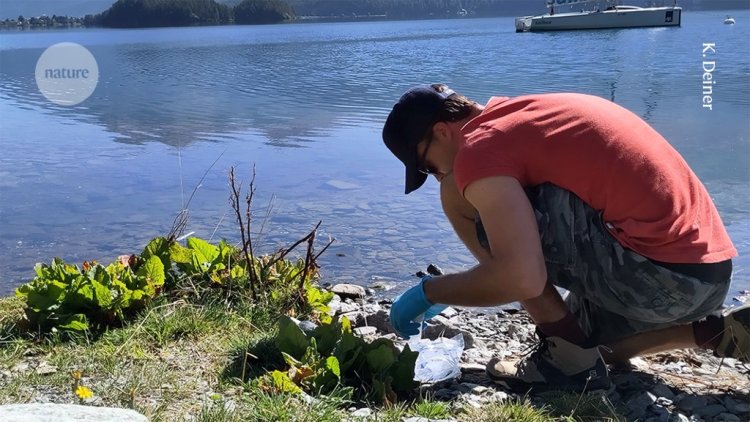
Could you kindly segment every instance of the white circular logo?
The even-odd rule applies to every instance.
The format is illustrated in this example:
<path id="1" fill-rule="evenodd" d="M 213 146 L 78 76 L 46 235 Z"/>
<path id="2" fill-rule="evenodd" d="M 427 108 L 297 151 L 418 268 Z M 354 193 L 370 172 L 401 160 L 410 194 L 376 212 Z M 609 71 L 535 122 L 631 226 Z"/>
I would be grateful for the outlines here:
<path id="1" fill-rule="evenodd" d="M 70 106 L 76 105 L 87 99 L 94 91 L 98 82 L 99 75 L 97 62 L 88 49 L 76 43 L 62 42 L 51 46 L 44 51 L 37 62 L 35 72 L 36 83 L 40 91 L 47 99 L 56 104 Z"/>

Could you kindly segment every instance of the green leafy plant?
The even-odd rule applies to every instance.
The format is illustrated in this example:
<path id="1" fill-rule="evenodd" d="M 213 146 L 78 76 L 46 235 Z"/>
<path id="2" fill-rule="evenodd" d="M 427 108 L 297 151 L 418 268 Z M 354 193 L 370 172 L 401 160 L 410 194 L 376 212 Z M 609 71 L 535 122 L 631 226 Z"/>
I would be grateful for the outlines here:
<path id="1" fill-rule="evenodd" d="M 164 265 L 158 257 L 146 254 L 147 257 L 123 257 L 105 267 L 95 262 L 84 262 L 82 268 L 67 264 L 58 258 L 53 259 L 51 265 L 37 264 L 35 268 L 36 276 L 33 280 L 17 289 L 15 294 L 26 302 L 25 314 L 28 321 L 44 330 L 55 329 L 78 331 L 88 330 L 92 326 L 112 325 L 120 322 L 130 313 L 141 308 L 160 292 L 165 280 Z"/>
<path id="2" fill-rule="evenodd" d="M 36 278 L 16 290 L 16 295 L 26 302 L 25 314 L 29 322 L 44 331 L 53 329 L 79 331 L 122 323 L 127 317 L 161 294 L 165 288 L 174 288 L 183 280 L 191 280 L 191 287 L 204 293 L 218 287 L 244 292 L 248 284 L 248 264 L 242 258 L 241 251 L 223 241 L 216 245 L 195 237 L 188 238 L 185 246 L 163 237 L 151 239 L 140 255 L 123 256 L 105 267 L 93 261 L 83 263 L 82 268 L 68 264 L 56 257 L 50 265 L 39 264 L 35 267 Z M 320 321 L 330 321 L 330 309 L 327 305 L 333 297 L 333 293 L 322 291 L 316 287 L 318 271 L 305 270 L 306 262 L 300 259 L 295 261 L 284 259 L 277 254 L 259 257 L 253 260 L 252 267 L 261 278 L 265 294 L 258 297 L 284 313 L 309 315 Z"/>
<path id="3" fill-rule="evenodd" d="M 401 352 L 389 339 L 378 339 L 370 343 L 352 333 L 350 322 L 345 318 L 321 324 L 308 334 L 302 331 L 295 320 L 283 315 L 279 321 L 276 343 L 288 367 L 286 372 L 274 371 L 259 379 L 260 385 L 268 389 L 286 392 L 300 392 L 293 385 L 302 391 L 325 394 L 341 386 L 355 389 L 363 398 L 381 403 L 394 403 L 399 395 L 411 391 L 419 385 L 414 380 L 414 367 L 418 353 L 411 351 L 408 345 Z"/>
<path id="4" fill-rule="evenodd" d="M 330 309 L 327 305 L 334 294 L 317 289 L 318 269 L 316 258 L 333 243 L 332 239 L 320 253 L 314 254 L 315 237 L 320 221 L 312 231 L 289 247 L 270 255 L 257 256 L 253 250 L 252 227 L 252 202 L 255 190 L 254 173 L 244 200 L 241 199 L 241 184 L 237 182 L 232 166 L 229 176 L 231 190 L 230 203 L 235 213 L 240 231 L 241 247 L 234 247 L 223 240 L 217 245 L 195 237 L 189 237 L 184 246 L 177 242 L 187 223 L 187 208 L 178 214 L 168 235 L 152 239 L 139 256 L 124 256 L 105 267 L 94 262 L 84 262 L 82 268 L 67 264 L 56 257 L 50 265 L 36 264 L 36 278 L 16 290 L 16 295 L 26 302 L 25 312 L 27 320 L 43 331 L 54 329 L 80 331 L 121 323 L 126 317 L 166 291 L 175 296 L 213 299 L 216 291 L 223 295 L 220 299 L 227 304 L 242 302 L 249 296 L 253 302 L 278 310 L 280 314 L 298 315 L 303 314 L 323 322 L 330 322 Z M 286 257 L 293 249 L 305 242 L 307 247 L 304 259 L 291 260 Z M 247 207 L 243 215 L 241 203 Z"/>

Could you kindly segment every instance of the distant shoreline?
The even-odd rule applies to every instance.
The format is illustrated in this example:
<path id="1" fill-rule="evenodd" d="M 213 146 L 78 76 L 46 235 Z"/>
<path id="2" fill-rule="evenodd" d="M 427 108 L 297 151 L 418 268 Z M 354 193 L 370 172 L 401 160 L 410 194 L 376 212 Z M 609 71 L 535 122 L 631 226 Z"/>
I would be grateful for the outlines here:
<path id="1" fill-rule="evenodd" d="M 26 31 L 49 30 L 84 29 L 143 29 L 166 28 L 200 27 L 235 26 L 247 26 L 280 25 L 300 23 L 332 23 L 365 22 L 406 21 L 433 20 L 452 20 L 498 18 L 505 18 L 518 17 L 514 14 L 501 14 L 497 15 L 467 16 L 430 16 L 410 18 L 390 18 L 385 15 L 330 16 L 299 16 L 293 19 L 280 22 L 268 23 L 241 24 L 235 23 L 207 24 L 182 25 L 178 26 L 150 26 L 126 28 L 102 26 L 88 26 L 83 24 L 83 18 L 69 18 L 75 19 L 74 23 L 66 25 L 20 25 L 13 19 L 0 20 L 0 32 L 7 31 Z M 749 8 L 731 9 L 682 9 L 687 12 L 747 12 Z"/>

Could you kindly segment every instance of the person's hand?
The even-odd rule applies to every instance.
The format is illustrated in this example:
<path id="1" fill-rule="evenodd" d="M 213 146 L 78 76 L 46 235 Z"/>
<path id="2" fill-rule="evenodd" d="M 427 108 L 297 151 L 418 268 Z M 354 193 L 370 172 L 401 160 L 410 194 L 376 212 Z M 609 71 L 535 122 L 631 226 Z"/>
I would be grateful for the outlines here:
<path id="1" fill-rule="evenodd" d="M 396 334 L 403 338 L 407 338 L 416 334 L 418 335 L 420 322 L 415 322 L 414 320 L 425 313 L 433 304 L 426 297 L 423 288 L 423 284 L 433 278 L 429 275 L 425 275 L 417 285 L 412 287 L 396 298 L 390 310 L 390 322 Z"/>

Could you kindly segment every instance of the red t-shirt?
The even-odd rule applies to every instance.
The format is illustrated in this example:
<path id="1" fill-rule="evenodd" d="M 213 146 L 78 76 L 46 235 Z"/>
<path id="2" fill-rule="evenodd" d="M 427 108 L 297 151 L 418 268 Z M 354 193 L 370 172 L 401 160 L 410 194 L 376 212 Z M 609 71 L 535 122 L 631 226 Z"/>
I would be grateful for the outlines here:
<path id="1" fill-rule="evenodd" d="M 594 209 L 601 210 L 611 232 L 625 247 L 654 260 L 672 263 L 709 263 L 720 262 L 738 255 L 704 186 L 675 149 L 657 132 L 633 113 L 607 100 L 589 95 L 562 93 L 524 96 L 515 98 L 497 97 L 491 99 L 483 112 L 462 127 L 466 140 L 460 147 L 454 162 L 454 176 L 460 193 L 475 180 L 496 176 L 510 176 L 516 178 L 524 188 L 549 182 L 574 193 Z"/>

